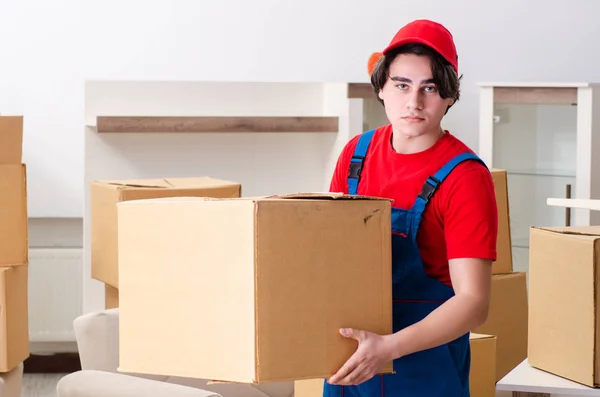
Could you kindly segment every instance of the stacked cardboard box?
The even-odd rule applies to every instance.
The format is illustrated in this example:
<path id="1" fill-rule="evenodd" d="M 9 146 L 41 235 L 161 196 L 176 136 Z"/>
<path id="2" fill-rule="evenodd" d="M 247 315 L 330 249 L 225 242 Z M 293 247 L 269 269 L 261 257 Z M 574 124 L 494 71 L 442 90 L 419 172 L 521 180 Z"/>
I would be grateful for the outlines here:
<path id="1" fill-rule="evenodd" d="M 495 397 L 496 383 L 495 377 L 496 369 L 496 343 L 497 339 L 495 336 L 476 334 L 470 334 L 471 361 L 470 376 L 470 395 L 474 397 Z M 324 379 L 310 379 L 308 380 L 299 380 L 294 382 L 294 397 L 321 397 L 323 392 Z"/>
<path id="2" fill-rule="evenodd" d="M 530 233 L 529 290 L 530 304 L 528 362 L 531 366 L 591 387 L 600 387 L 600 226 L 573 227 L 531 227 Z"/>
<path id="3" fill-rule="evenodd" d="M 15 368 L 29 356 L 28 303 L 28 227 L 26 173 L 26 167 L 22 160 L 23 116 L 0 116 L 0 309 L 0 372 L 7 372 Z"/>
<path id="4" fill-rule="evenodd" d="M 513 272 L 508 193 L 507 174 L 505 170 L 493 169 L 492 174 L 495 188 L 499 222 L 497 246 L 498 257 L 493 266 L 492 289 L 489 314 L 486 323 L 472 331 L 481 334 L 497 336 L 496 373 L 495 381 L 499 381 L 527 357 L 527 335 L 528 307 L 526 274 L 522 272 Z"/>
<path id="5" fill-rule="evenodd" d="M 391 256 L 391 204 L 390 200 L 333 194 L 301 194 L 275 197 L 225 199 L 189 197 L 126 201 L 118 204 L 119 319 L 119 370 L 132 373 L 158 374 L 234 382 L 257 383 L 328 377 L 337 371 L 356 349 L 355 341 L 339 334 L 340 327 L 353 327 L 383 334 L 392 333 Z M 392 372 L 392 366 L 389 362 L 383 372 Z"/>
<path id="6" fill-rule="evenodd" d="M 240 183 L 204 177 L 195 178 L 174 178 L 130 180 L 108 180 L 91 182 L 91 260 L 92 278 L 96 279 L 105 283 L 105 308 L 116 308 L 119 304 L 118 250 L 117 215 L 117 203 L 131 200 L 181 196 L 228 198 L 241 197 L 241 187 Z"/>

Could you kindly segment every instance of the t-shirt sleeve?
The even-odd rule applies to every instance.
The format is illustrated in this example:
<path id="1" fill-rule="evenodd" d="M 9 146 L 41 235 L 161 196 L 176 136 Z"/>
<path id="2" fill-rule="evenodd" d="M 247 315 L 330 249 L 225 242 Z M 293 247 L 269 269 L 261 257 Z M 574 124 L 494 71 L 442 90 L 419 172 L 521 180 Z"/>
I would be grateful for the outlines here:
<path id="1" fill-rule="evenodd" d="M 349 163 L 357 143 L 359 136 L 357 136 L 349 141 L 342 150 L 337 161 L 330 184 L 330 192 L 334 192 L 348 194 L 348 179 Z"/>
<path id="2" fill-rule="evenodd" d="M 493 180 L 489 171 L 479 163 L 470 163 L 463 168 L 462 172 L 456 172 L 453 183 L 450 184 L 443 201 L 444 229 L 446 241 L 448 260 L 459 258 L 481 258 L 495 261 L 497 256 L 498 211 Z"/>

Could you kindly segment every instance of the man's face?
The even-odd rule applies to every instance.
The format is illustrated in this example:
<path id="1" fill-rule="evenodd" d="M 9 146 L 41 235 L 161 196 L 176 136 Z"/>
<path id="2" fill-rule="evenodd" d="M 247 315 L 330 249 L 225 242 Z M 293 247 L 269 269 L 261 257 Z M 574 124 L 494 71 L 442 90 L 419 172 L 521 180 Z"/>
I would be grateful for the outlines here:
<path id="1" fill-rule="evenodd" d="M 431 64 L 428 57 L 411 54 L 400 54 L 390 63 L 388 79 L 379 93 L 379 97 L 383 100 L 387 116 L 395 131 L 409 137 L 416 137 L 428 134 L 439 134 L 440 124 L 448 106 L 454 102 L 451 98 L 441 99 L 438 90 L 432 79 Z"/>

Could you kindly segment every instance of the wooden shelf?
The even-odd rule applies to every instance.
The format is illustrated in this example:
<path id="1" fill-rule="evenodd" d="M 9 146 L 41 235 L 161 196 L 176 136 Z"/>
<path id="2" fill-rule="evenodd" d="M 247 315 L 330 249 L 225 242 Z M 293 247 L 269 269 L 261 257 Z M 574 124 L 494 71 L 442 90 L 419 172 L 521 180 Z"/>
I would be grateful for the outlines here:
<path id="1" fill-rule="evenodd" d="M 543 104 L 577 104 L 577 87 L 494 87 L 494 103 L 520 103 Z"/>
<path id="2" fill-rule="evenodd" d="M 369 83 L 348 83 L 348 98 L 354 99 L 358 98 L 369 99 L 376 99 L 376 97 L 372 85 Z"/>
<path id="3" fill-rule="evenodd" d="M 314 133 L 337 133 L 339 128 L 338 117 L 317 116 L 313 117 L 237 117 L 227 116 L 223 117 L 201 116 L 180 117 L 176 116 L 97 116 L 95 129 L 99 133 L 229 133 L 237 133 L 241 132 L 258 133 L 280 132 L 285 133 L 301 132 Z"/>
<path id="4" fill-rule="evenodd" d="M 577 86 L 569 85 L 564 86 L 539 87 L 535 86 L 530 87 L 522 86 L 498 86 L 494 87 L 494 103 L 530 103 L 553 104 L 577 104 Z M 376 99 L 372 85 L 369 83 L 348 83 L 348 98 Z"/>

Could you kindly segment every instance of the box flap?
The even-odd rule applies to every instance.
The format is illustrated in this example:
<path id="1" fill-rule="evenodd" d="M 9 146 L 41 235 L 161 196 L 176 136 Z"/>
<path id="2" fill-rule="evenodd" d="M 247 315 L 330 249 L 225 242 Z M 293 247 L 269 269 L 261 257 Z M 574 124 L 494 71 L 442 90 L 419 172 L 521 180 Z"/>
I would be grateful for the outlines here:
<path id="1" fill-rule="evenodd" d="M 342 193 L 334 192 L 299 192 L 297 193 L 290 193 L 286 194 L 274 195 L 264 197 L 264 199 L 305 199 L 328 200 L 344 199 L 355 200 L 381 200 L 392 201 L 391 199 L 379 197 L 372 196 L 356 195 L 351 195 Z"/>
<path id="2" fill-rule="evenodd" d="M 532 229 L 536 229 L 555 233 L 562 234 L 578 236 L 583 236 L 600 237 L 600 226 L 581 226 L 547 227 L 538 227 L 532 226 Z"/>
<path id="3" fill-rule="evenodd" d="M 493 339 L 497 337 L 493 335 L 474 333 L 470 333 L 470 340 L 490 339 Z"/>
<path id="4" fill-rule="evenodd" d="M 103 183 L 114 186 L 118 188 L 168 188 L 174 186 L 167 184 L 166 180 L 130 180 L 128 181 L 103 181 Z"/>
<path id="5" fill-rule="evenodd" d="M 125 188 L 155 188 L 159 189 L 168 188 L 173 188 L 184 189 L 189 188 L 194 189 L 199 188 L 238 185 L 238 183 L 234 182 L 216 179 L 208 177 L 191 177 L 189 178 L 170 178 L 148 179 L 115 180 L 109 180 L 97 181 L 95 182 L 114 186 L 116 189 Z"/>
<path id="6" fill-rule="evenodd" d="M 14 165 L 21 164 L 22 160 L 23 138 L 23 116 L 0 116 L 0 164 L 7 164 Z"/>
<path id="7" fill-rule="evenodd" d="M 131 205 L 138 205 L 144 203 L 164 204 L 178 202 L 222 201 L 248 201 L 253 202 L 283 200 L 369 200 L 381 200 L 393 202 L 391 199 L 371 196 L 349 195 L 341 193 L 310 192 L 299 193 L 264 196 L 233 197 L 229 198 L 209 197 L 201 197 L 197 196 L 191 197 L 179 196 L 155 198 L 141 199 L 133 201 L 125 201 L 117 203 L 118 206 Z"/>
<path id="8" fill-rule="evenodd" d="M 173 196 L 171 197 L 166 197 L 148 198 L 132 200 L 122 201 L 116 203 L 117 206 L 124 206 L 146 204 L 168 204 L 186 202 L 193 202 L 216 201 L 220 201 L 243 200 L 247 202 L 248 198 L 231 197 L 232 198 L 221 198 L 198 196 Z"/>

